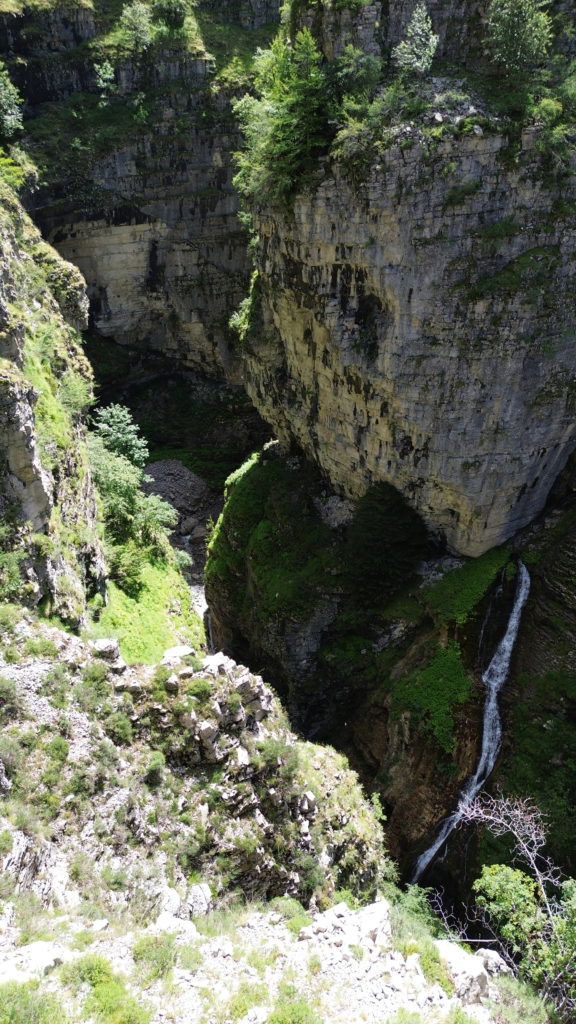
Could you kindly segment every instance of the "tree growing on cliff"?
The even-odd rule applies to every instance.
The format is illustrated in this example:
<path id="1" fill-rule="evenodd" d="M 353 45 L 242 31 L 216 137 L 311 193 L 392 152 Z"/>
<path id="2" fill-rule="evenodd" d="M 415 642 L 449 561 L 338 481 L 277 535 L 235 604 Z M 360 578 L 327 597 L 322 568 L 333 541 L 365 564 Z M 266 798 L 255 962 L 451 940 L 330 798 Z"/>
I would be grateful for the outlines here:
<path id="1" fill-rule="evenodd" d="M 552 42 L 552 21 L 546 10 L 549 0 L 491 0 L 488 12 L 486 46 L 491 59 L 507 79 L 519 81 L 528 78 L 536 69 L 545 63 Z"/>
<path id="2" fill-rule="evenodd" d="M 10 141 L 22 128 L 22 101 L 16 88 L 11 81 L 5 65 L 0 60 L 0 141 Z"/>
<path id="3" fill-rule="evenodd" d="M 278 36 L 268 51 L 260 51 L 256 61 L 256 86 L 260 98 L 247 94 L 234 105 L 244 131 L 245 149 L 236 156 L 239 169 L 235 179 L 236 188 L 252 203 L 269 201 L 282 204 L 296 188 L 306 187 L 317 168 L 317 158 L 326 147 L 331 134 L 326 76 L 321 55 L 309 30 L 305 28 L 297 34 L 294 45 Z"/>
<path id="4" fill-rule="evenodd" d="M 406 38 L 393 49 L 392 56 L 394 62 L 402 72 L 414 74 L 421 76 L 429 72 L 439 41 L 439 36 L 433 32 L 431 20 L 424 2 L 419 2 L 415 8 L 407 28 Z"/>

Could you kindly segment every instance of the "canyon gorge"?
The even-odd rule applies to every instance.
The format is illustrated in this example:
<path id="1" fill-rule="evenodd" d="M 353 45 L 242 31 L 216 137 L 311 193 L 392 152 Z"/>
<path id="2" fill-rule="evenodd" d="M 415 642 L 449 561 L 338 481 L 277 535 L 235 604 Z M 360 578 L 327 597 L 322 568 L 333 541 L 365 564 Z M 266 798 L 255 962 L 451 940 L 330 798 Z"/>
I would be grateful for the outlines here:
<path id="1" fill-rule="evenodd" d="M 3 604 L 24 606 L 27 637 L 33 612 L 98 644 L 115 634 L 121 663 L 157 665 L 167 648 L 187 649 L 171 674 L 130 667 L 109 714 L 128 715 L 135 736 L 163 751 L 157 772 L 205 772 L 210 795 L 179 800 L 188 852 L 174 875 L 181 887 L 200 874 L 219 892 L 307 899 L 355 885 L 366 850 L 366 890 L 387 874 L 378 864 L 375 813 L 402 877 L 445 886 L 454 900 L 467 899 L 481 865 L 511 859 L 510 843 L 458 827 L 441 859 L 422 857 L 479 768 L 488 668 L 507 629 L 523 562 L 530 575 L 502 688 L 488 786 L 510 798 L 533 798 L 547 818 L 548 852 L 567 874 L 575 874 L 576 726 L 576 344 L 576 53 L 573 4 L 551 1 L 547 57 L 516 83 L 491 66 L 486 41 L 490 0 L 426 3 L 435 43 L 427 72 L 399 71 L 397 55 L 419 5 L 409 0 L 196 0 L 172 25 L 159 0 L 131 23 L 111 0 L 50 4 L 0 0 L 1 67 L 23 99 L 23 128 L 0 140 L 0 580 Z M 106 445 L 101 409 L 125 406 L 148 443 L 146 465 Z M 349 806 L 350 860 L 337 842 L 337 813 L 320 822 L 311 796 L 323 770 Z M 162 861 L 152 820 L 126 827 Z M 1 668 L 16 679 L 22 638 L 18 633 Z M 302 740 L 300 775 L 292 786 L 291 728 Z M 203 627 L 189 599 L 201 591 L 204 563 L 207 610 Z M 216 651 L 226 660 L 204 672 L 196 657 Z M 209 699 L 204 677 L 235 690 Z M 79 648 L 68 660 L 77 676 L 90 653 Z M 327 762 L 311 751 L 328 742 L 340 752 Z M 166 742 L 171 714 L 187 739 Z M 358 774 L 364 794 L 347 779 L 341 754 Z M 268 823 L 285 820 L 276 848 Z M 192 704 L 178 704 L 191 678 Z"/>

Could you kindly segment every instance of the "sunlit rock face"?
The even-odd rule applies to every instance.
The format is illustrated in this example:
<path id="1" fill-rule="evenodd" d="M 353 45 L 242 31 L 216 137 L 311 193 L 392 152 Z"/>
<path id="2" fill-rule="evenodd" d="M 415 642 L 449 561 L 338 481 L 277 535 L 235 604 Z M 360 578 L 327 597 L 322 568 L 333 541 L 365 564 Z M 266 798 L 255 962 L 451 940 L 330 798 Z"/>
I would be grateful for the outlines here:
<path id="1" fill-rule="evenodd" d="M 453 549 L 474 556 L 509 537 L 541 510 L 553 483 L 576 444 L 574 406 L 576 375 L 574 284 L 576 231 L 568 202 L 576 197 L 574 168 L 559 181 L 546 174 L 534 129 L 524 132 L 517 161 L 510 167 L 503 135 L 479 132 L 430 144 L 409 135 L 389 148 L 358 190 L 353 189 L 338 167 L 329 167 L 314 194 L 296 197 L 292 218 L 265 212 L 260 218 L 264 334 L 248 345 L 242 359 L 250 395 L 281 437 L 295 441 L 322 467 L 335 487 L 348 495 L 362 494 L 372 481 L 391 481 Z"/>

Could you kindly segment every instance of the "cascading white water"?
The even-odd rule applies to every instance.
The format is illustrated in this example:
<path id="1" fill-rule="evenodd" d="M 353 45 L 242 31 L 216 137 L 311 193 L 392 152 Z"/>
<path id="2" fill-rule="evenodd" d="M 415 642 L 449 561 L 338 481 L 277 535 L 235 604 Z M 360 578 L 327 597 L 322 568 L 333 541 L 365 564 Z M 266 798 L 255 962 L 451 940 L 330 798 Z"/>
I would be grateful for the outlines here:
<path id="1" fill-rule="evenodd" d="M 519 562 L 515 598 L 506 631 L 482 677 L 487 690 L 484 708 L 482 744 L 480 756 L 475 772 L 466 782 L 459 796 L 456 810 L 443 821 L 433 842 L 418 859 L 411 881 L 416 883 L 461 819 L 464 808 L 475 798 L 493 769 L 500 748 L 501 738 L 501 722 L 498 704 L 498 694 L 507 678 L 512 654 L 519 627 L 522 610 L 527 599 L 530 587 L 530 576 L 523 563 Z"/>

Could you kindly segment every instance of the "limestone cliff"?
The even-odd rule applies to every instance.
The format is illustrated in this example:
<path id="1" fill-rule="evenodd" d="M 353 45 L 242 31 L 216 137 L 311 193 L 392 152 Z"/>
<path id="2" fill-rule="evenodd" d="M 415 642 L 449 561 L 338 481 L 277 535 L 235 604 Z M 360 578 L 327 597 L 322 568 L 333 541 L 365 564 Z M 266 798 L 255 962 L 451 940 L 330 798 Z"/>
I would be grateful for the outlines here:
<path id="1" fill-rule="evenodd" d="M 237 221 L 238 199 L 232 187 L 232 153 L 241 143 L 230 109 L 238 75 L 244 74 L 242 61 L 227 81 L 216 80 L 216 72 L 224 64 L 270 37 L 250 31 L 278 19 L 278 0 L 231 2 L 223 9 L 207 1 L 198 6 L 193 39 L 163 39 L 143 54 L 101 42 L 110 25 L 110 11 L 100 3 L 90 12 L 67 7 L 44 14 L 38 11 L 0 17 L 0 46 L 9 54 L 12 77 L 26 98 L 32 147 L 44 168 L 47 186 L 31 197 L 30 207 L 43 232 L 65 257 L 78 265 L 87 281 L 92 323 L 100 333 L 125 344 L 158 351 L 206 374 L 235 376 L 230 357 L 228 319 L 247 290 L 250 271 L 246 234 Z M 114 71 L 110 97 L 102 99 L 97 70 L 107 59 Z M 228 28 L 224 45 L 219 40 L 223 20 L 238 23 Z M 215 43 L 217 61 L 209 48 Z"/>
<path id="2" fill-rule="evenodd" d="M 576 155 L 569 134 L 561 147 L 548 133 L 545 120 L 495 115 L 485 80 L 483 98 L 470 88 L 471 74 L 486 75 L 482 22 L 488 4 L 475 0 L 462 4 L 428 3 L 433 28 L 439 38 L 437 58 L 450 77 L 394 78 L 393 48 L 405 34 L 414 3 L 309 3 L 292 0 L 288 30 L 294 41 L 301 25 L 310 29 L 331 75 L 338 76 L 353 51 L 390 70 L 370 110 L 358 99 L 339 113 L 343 127 L 331 145 L 329 122 L 324 129 L 324 158 L 304 176 L 306 191 L 296 175 L 283 205 L 272 189 L 262 196 L 245 188 L 260 237 L 259 288 L 262 299 L 262 327 L 251 332 L 241 357 L 249 395 L 283 440 L 294 442 L 319 465 L 339 492 L 357 497 L 376 481 L 392 482 L 454 551 L 475 556 L 513 535 L 542 509 L 550 490 L 576 443 L 573 407 L 575 314 L 573 305 L 575 246 Z M 554 5 L 559 50 L 571 46 L 564 4 Z M 397 90 L 411 98 L 402 110 Z"/>
<path id="3" fill-rule="evenodd" d="M 86 593 L 102 583 L 103 565 L 96 529 L 96 506 L 84 449 L 80 415 L 91 396 L 91 372 L 80 347 L 76 327 L 86 322 L 87 306 L 84 284 L 76 269 L 63 261 L 41 238 L 10 189 L 2 181 L 0 185 L 2 202 L 0 233 L 0 505 L 3 522 L 2 544 L 6 553 L 2 566 L 3 597 L 15 597 L 21 590 L 19 574 L 23 571 L 27 580 L 24 590 L 33 603 L 47 597 L 60 617 L 78 623 L 85 609 Z"/>
<path id="4" fill-rule="evenodd" d="M 524 132 L 518 164 L 507 168 L 505 139 L 480 133 L 428 145 L 410 134 L 387 150 L 358 195 L 337 167 L 329 168 L 315 194 L 296 197 L 292 219 L 267 214 L 260 217 L 262 289 L 268 332 L 245 349 L 243 360 L 249 393 L 282 438 L 296 439 L 344 493 L 360 495 L 373 480 L 392 481 L 454 549 L 474 556 L 507 538 L 537 515 L 576 441 L 572 396 L 575 382 L 573 288 L 576 233 L 573 217 L 558 217 L 562 197 L 575 195 L 574 167 L 559 187 L 544 181 L 536 131 Z M 509 235 L 492 244 L 491 237 L 504 225 L 512 224 Z"/>

